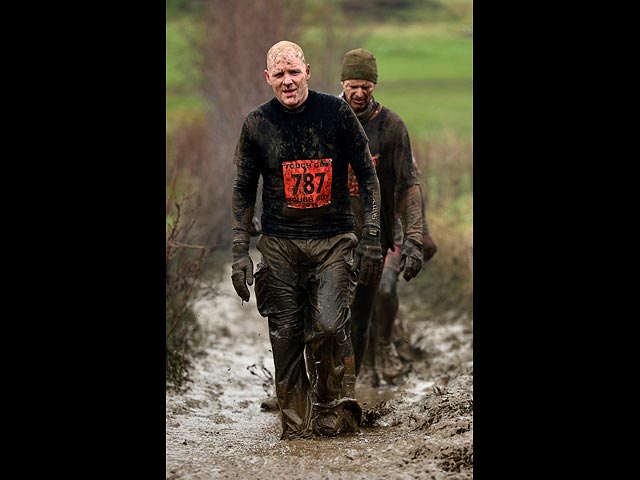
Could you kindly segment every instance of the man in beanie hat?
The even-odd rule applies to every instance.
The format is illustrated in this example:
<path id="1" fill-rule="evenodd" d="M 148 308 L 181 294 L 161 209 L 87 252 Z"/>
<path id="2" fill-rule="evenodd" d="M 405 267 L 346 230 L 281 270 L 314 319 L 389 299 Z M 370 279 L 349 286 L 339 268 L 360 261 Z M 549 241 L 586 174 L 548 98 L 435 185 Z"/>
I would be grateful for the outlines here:
<path id="1" fill-rule="evenodd" d="M 343 90 L 340 95 L 350 106 L 360 121 L 367 135 L 380 186 L 381 196 L 381 245 L 386 259 L 382 282 L 366 285 L 358 284 L 352 306 L 352 325 L 351 332 L 355 358 L 355 371 L 358 376 L 362 370 L 367 383 L 378 386 L 381 376 L 391 384 L 403 371 L 403 367 L 391 338 L 398 303 L 396 286 L 399 274 L 404 271 L 403 278 L 408 282 L 420 272 L 423 262 L 427 262 L 435 253 L 437 248 L 429 233 L 426 221 L 424 203 L 418 178 L 419 174 L 412 152 L 408 132 L 403 120 L 395 113 L 377 102 L 373 96 L 378 80 L 376 59 L 372 52 L 359 48 L 347 52 L 343 58 L 340 77 Z M 351 203 L 356 221 L 356 234 L 360 236 L 364 211 L 356 176 L 351 171 L 350 182 Z"/>
<path id="2" fill-rule="evenodd" d="M 233 260 L 231 278 L 236 293 L 244 301 L 249 301 L 253 283 L 259 313 L 267 318 L 275 368 L 275 387 L 282 425 L 282 439 L 307 438 L 315 434 L 325 436 L 358 432 L 363 411 L 353 396 L 353 352 L 349 334 L 350 306 L 357 282 L 378 284 L 383 268 L 383 256 L 380 240 L 380 189 L 365 133 L 351 108 L 335 96 L 309 90 L 310 68 L 299 45 L 281 40 L 267 52 L 265 78 L 275 97 L 255 108 L 244 117 L 233 160 L 237 170 L 232 197 Z M 262 180 L 261 232 L 256 247 L 262 256 L 256 270 L 248 251 L 260 176 Z M 363 207 L 362 234 L 356 237 L 348 183 L 348 166 L 356 172 Z"/>

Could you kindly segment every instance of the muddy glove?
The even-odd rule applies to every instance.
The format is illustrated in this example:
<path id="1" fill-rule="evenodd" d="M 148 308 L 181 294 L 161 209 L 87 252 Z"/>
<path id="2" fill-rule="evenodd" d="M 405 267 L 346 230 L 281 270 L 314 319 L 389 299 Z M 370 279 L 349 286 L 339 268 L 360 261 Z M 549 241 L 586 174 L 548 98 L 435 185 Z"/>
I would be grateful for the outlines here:
<path id="1" fill-rule="evenodd" d="M 437 251 L 437 246 L 432 238 L 428 232 L 423 235 L 423 262 L 427 262 L 434 256 Z"/>
<path id="2" fill-rule="evenodd" d="M 400 264 L 399 268 L 401 272 L 404 270 L 403 278 L 408 281 L 417 276 L 417 275 L 421 269 L 423 261 L 423 254 L 422 247 L 407 237 L 402 244 Z"/>
<path id="3" fill-rule="evenodd" d="M 358 283 L 366 285 L 380 281 L 383 269 L 383 264 L 382 249 L 380 243 L 380 229 L 369 225 L 365 225 L 362 232 L 362 236 L 358 245 L 355 251 L 354 263 L 352 271 L 359 271 L 358 278 Z"/>
<path id="4" fill-rule="evenodd" d="M 250 298 L 250 293 L 247 285 L 253 285 L 253 262 L 249 255 L 249 244 L 244 242 L 240 243 L 234 243 L 232 249 L 234 261 L 232 265 L 232 273 L 231 277 L 234 288 L 238 295 L 243 301 L 248 302 Z"/>

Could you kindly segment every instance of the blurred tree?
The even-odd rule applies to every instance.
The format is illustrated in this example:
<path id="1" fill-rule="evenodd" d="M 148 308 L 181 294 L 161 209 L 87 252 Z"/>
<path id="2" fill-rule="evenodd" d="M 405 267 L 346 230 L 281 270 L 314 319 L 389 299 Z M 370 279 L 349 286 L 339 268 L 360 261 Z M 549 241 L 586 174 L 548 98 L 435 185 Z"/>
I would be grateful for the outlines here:
<path id="1" fill-rule="evenodd" d="M 202 0 L 166 0 L 166 11 L 168 16 L 173 16 L 195 11 L 202 6 Z"/>
<path id="2" fill-rule="evenodd" d="M 202 216 L 195 227 L 198 241 L 212 247 L 229 242 L 231 229 L 230 211 L 231 207 L 231 192 L 235 170 L 232 161 L 243 118 L 249 110 L 269 99 L 273 94 L 264 77 L 266 51 L 279 40 L 296 36 L 300 27 L 295 17 L 301 15 L 294 0 L 263 0 L 259 2 L 248 0 L 208 0 L 203 3 L 201 15 L 203 30 L 197 46 L 200 56 L 199 67 L 202 73 L 201 91 L 207 107 L 199 150 L 198 171 L 193 180 L 200 199 Z"/>
<path id="3" fill-rule="evenodd" d="M 349 14 L 367 21 L 374 20 L 402 20 L 407 21 L 415 18 L 416 13 L 419 13 L 427 19 L 438 20 L 455 18 L 456 14 L 450 9 L 447 1 L 431 0 L 371 0 L 367 1 L 355 0 L 341 0 L 344 10 Z"/>
<path id="4" fill-rule="evenodd" d="M 200 127 L 200 141 L 196 142 L 199 133 L 192 131 L 190 147 L 196 154 L 189 169 L 199 197 L 201 217 L 194 228 L 198 243 L 213 247 L 230 243 L 231 226 L 230 209 L 232 188 L 235 170 L 232 159 L 244 116 L 252 109 L 273 97 L 272 89 L 266 83 L 263 72 L 266 67 L 266 52 L 276 42 L 286 39 L 300 44 L 311 67 L 311 89 L 339 94 L 339 69 L 343 52 L 361 45 L 353 44 L 353 35 L 344 27 L 345 21 L 339 1 L 322 2 L 307 0 L 264 0 L 257 2 L 250 0 L 205 0 L 198 16 L 202 23 L 201 35 L 196 39 L 202 81 L 200 89 L 207 106 L 204 122 Z M 182 159 L 189 157 L 188 152 L 181 152 Z M 348 32 L 339 35 L 338 31 Z"/>

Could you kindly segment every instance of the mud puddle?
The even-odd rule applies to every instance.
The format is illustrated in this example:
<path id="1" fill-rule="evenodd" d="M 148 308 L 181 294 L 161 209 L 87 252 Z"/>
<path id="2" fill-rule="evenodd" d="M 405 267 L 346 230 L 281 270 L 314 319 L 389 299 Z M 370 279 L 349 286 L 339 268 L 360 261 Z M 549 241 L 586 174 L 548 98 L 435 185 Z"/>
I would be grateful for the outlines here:
<path id="1" fill-rule="evenodd" d="M 445 323 L 413 319 L 411 326 L 411 343 L 420 347 L 424 353 L 400 385 L 369 386 L 358 384 L 356 393 L 365 413 L 365 425 L 360 433 L 332 438 L 286 441 L 278 440 L 281 430 L 279 413 L 260 410 L 261 400 L 274 393 L 271 375 L 274 371 L 266 319 L 257 313 L 253 291 L 249 302 L 242 304 L 233 290 L 229 277 L 230 265 L 224 265 L 214 298 L 200 298 L 193 304 L 207 342 L 196 357 L 190 371 L 191 382 L 184 393 L 168 392 L 166 396 L 166 479 L 347 479 L 394 478 L 471 479 L 473 474 L 472 413 L 473 399 L 472 388 L 473 367 L 471 345 L 471 319 L 454 315 Z M 254 264 L 260 254 L 252 251 Z"/>

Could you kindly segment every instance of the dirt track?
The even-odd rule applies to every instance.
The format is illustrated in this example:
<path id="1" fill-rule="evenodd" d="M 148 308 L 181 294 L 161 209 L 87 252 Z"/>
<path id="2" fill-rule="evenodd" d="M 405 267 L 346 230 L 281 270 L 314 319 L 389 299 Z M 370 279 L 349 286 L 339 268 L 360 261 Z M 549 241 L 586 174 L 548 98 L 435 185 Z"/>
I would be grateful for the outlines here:
<path id="1" fill-rule="evenodd" d="M 166 394 L 166 479 L 377 479 L 471 479 L 473 475 L 473 383 L 472 320 L 466 315 L 458 315 L 452 312 L 439 318 L 416 318 L 401 304 L 400 318 L 408 335 L 412 368 L 400 385 L 372 388 L 357 384 L 357 395 L 365 414 L 365 423 L 360 434 L 307 440 L 281 441 L 279 413 L 261 411 L 260 400 L 274 391 L 269 376 L 274 371 L 266 322 L 257 312 L 253 292 L 251 300 L 243 305 L 233 290 L 229 277 L 230 266 L 225 265 L 215 298 L 202 298 L 195 302 L 194 307 L 206 337 L 205 345 L 195 359 L 190 372 L 191 381 L 186 392 Z M 259 254 L 251 252 L 255 262 Z"/>

